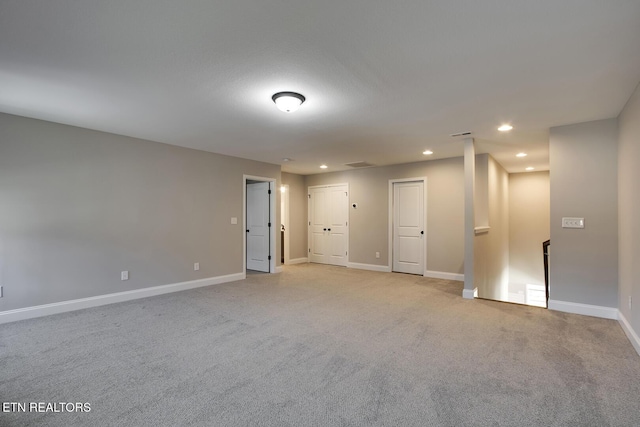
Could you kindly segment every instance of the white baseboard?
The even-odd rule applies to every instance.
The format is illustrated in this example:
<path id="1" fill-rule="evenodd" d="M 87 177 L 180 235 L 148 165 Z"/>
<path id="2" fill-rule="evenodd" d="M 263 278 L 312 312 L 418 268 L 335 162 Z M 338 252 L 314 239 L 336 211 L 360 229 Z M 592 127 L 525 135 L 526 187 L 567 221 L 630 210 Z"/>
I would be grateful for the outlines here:
<path id="1" fill-rule="evenodd" d="M 623 314 L 620 311 L 618 314 L 618 320 L 623 330 L 637 352 L 640 356 L 640 338 L 637 334 L 633 329 Z"/>
<path id="2" fill-rule="evenodd" d="M 348 262 L 346 267 L 351 268 L 365 270 L 383 272 L 389 272 L 391 271 L 390 267 L 382 265 L 377 265 L 360 263 Z"/>
<path id="3" fill-rule="evenodd" d="M 292 265 L 297 264 L 308 263 L 308 258 L 304 257 L 305 258 L 301 258 L 291 259 L 286 262 L 286 265 Z"/>
<path id="4" fill-rule="evenodd" d="M 281 273 L 283 271 L 283 267 L 281 264 L 280 266 L 276 266 L 275 269 L 274 273 Z"/>
<path id="5" fill-rule="evenodd" d="M 618 308 L 600 306 L 585 304 L 562 301 L 552 300 L 548 300 L 548 309 L 570 313 L 617 320 L 618 318 Z"/>
<path id="6" fill-rule="evenodd" d="M 477 287 L 473 289 L 463 289 L 463 292 L 462 297 L 465 299 L 472 299 L 477 298 L 478 288 L 477 290 Z"/>
<path id="7" fill-rule="evenodd" d="M 441 279 L 449 280 L 460 281 L 464 282 L 464 274 L 450 273 L 449 272 L 431 271 L 427 270 L 424 275 L 426 277 Z"/>
<path id="8" fill-rule="evenodd" d="M 245 273 L 237 273 L 228 275 L 214 277 L 178 283 L 145 288 L 66 301 L 5 311 L 0 313 L 0 324 L 61 313 L 99 306 L 132 300 L 192 289 L 246 279 Z"/>

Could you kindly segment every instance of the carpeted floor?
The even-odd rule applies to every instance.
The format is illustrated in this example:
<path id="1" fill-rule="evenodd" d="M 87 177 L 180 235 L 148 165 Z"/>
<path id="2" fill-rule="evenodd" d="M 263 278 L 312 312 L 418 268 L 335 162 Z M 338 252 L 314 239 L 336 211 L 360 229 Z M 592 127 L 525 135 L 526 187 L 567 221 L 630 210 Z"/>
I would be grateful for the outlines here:
<path id="1" fill-rule="evenodd" d="M 480 300 L 463 300 L 461 283 L 400 274 L 381 273 L 307 264 L 287 267 L 278 275 L 249 275 L 247 280 L 48 317 L 0 325 L 0 402 L 88 402 L 91 412 L 65 413 L 0 413 L 0 426 L 540 426 L 640 426 L 640 359 L 616 321 L 566 314 L 533 307 Z"/>

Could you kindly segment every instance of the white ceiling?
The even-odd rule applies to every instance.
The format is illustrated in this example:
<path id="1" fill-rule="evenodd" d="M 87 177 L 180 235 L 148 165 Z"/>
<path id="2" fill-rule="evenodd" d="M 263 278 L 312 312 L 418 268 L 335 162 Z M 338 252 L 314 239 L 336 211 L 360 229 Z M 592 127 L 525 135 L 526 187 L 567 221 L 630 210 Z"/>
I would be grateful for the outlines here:
<path id="1" fill-rule="evenodd" d="M 423 160 L 422 150 L 433 149 L 432 159 L 462 155 L 462 142 L 448 136 L 458 131 L 472 131 L 480 152 L 489 152 L 512 173 L 531 165 L 539 169 L 548 169 L 548 129 L 553 126 L 616 117 L 640 80 L 640 0 L 439 0 L 339 0 L 107 0 L 1 0 L 0 5 L 0 111 L 283 165 L 283 171 L 306 174 L 322 172 L 317 166 L 327 162 L 330 171 L 346 169 L 345 163 L 361 161 L 382 165 Z M 270 98 L 277 91 L 298 91 L 308 98 L 298 112 L 290 114 L 278 111 Z M 516 127 L 508 134 L 500 134 L 495 127 L 508 121 Z M 514 157 L 521 150 L 530 154 L 524 159 Z M 283 156 L 295 161 L 282 163 Z"/>

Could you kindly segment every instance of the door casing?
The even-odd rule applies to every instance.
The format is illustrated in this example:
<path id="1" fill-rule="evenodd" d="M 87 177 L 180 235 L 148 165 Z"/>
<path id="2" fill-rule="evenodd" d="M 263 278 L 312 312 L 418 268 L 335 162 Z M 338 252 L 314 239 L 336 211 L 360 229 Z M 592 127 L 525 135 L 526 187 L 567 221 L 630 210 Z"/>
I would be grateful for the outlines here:
<path id="1" fill-rule="evenodd" d="M 290 199 L 289 195 L 290 189 L 288 184 L 286 184 L 281 186 L 281 222 L 285 229 L 284 234 L 284 260 L 283 264 L 288 264 L 290 260 L 290 216 L 289 218 L 290 210 Z"/>

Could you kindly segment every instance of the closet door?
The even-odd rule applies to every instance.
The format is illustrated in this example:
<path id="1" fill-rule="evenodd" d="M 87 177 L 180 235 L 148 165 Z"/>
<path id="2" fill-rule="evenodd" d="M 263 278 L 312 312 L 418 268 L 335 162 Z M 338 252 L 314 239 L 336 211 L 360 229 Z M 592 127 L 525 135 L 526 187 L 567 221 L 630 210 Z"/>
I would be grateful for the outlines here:
<path id="1" fill-rule="evenodd" d="M 327 186 L 309 187 L 309 262 L 346 266 L 348 261 L 348 209 L 349 203 L 348 188 L 346 184 Z"/>
<path id="2" fill-rule="evenodd" d="M 328 216 L 327 220 L 328 240 L 328 264 L 346 266 L 348 258 L 347 256 L 348 240 L 348 209 L 349 205 L 347 185 L 327 187 L 328 199 Z"/>

